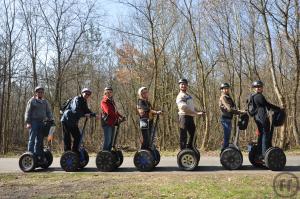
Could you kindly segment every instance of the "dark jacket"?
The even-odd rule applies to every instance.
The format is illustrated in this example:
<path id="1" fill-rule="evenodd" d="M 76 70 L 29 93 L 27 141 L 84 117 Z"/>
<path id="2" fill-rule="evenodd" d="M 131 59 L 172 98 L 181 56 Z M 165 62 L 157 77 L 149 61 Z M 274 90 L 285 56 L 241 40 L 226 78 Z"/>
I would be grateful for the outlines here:
<path id="1" fill-rule="evenodd" d="M 85 114 L 92 113 L 92 112 L 88 107 L 86 99 L 81 95 L 79 96 L 77 96 L 71 100 L 70 108 L 64 112 L 60 121 L 70 126 L 74 126 L 78 125 L 78 122 L 81 117 L 84 117 Z"/>
<path id="2" fill-rule="evenodd" d="M 269 119 L 268 114 L 268 110 L 277 110 L 281 108 L 279 107 L 274 105 L 268 102 L 265 98 L 262 93 L 257 93 L 255 94 L 254 95 L 254 102 L 257 108 L 257 111 L 255 115 L 254 114 L 254 119 L 257 124 L 262 126 L 265 128 L 269 129 L 270 122 Z"/>
<path id="3" fill-rule="evenodd" d="M 112 126 L 114 126 L 117 122 L 118 119 L 123 116 L 119 114 L 120 113 L 116 110 L 116 106 L 115 103 L 113 99 L 110 99 L 106 96 L 104 96 L 101 102 L 101 108 L 103 113 L 108 115 L 108 120 L 106 121 L 107 125 Z"/>
<path id="4" fill-rule="evenodd" d="M 137 109 L 139 109 L 143 110 L 143 114 L 139 114 L 140 118 L 146 118 L 150 119 L 148 118 L 152 119 L 151 114 L 150 115 L 152 107 L 151 106 L 150 102 L 146 100 L 142 99 L 138 99 L 137 105 Z"/>
<path id="5" fill-rule="evenodd" d="M 239 109 L 238 111 L 235 104 L 232 98 L 228 95 L 222 93 L 222 94 L 219 101 L 219 106 L 222 113 L 222 118 L 231 119 L 232 119 L 234 114 L 240 114 L 240 113 Z"/>

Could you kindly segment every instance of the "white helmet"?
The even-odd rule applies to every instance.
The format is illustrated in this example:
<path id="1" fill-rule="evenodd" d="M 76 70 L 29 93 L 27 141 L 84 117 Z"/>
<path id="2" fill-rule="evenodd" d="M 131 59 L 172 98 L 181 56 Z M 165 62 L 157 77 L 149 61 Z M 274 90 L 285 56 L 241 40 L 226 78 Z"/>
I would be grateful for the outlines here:
<path id="1" fill-rule="evenodd" d="M 141 98 L 142 91 L 148 88 L 146 87 L 140 87 L 138 90 L 138 94 Z"/>
<path id="2" fill-rule="evenodd" d="M 85 92 L 92 93 L 92 91 L 88 88 L 83 88 L 81 91 L 81 93 L 87 93 Z"/>

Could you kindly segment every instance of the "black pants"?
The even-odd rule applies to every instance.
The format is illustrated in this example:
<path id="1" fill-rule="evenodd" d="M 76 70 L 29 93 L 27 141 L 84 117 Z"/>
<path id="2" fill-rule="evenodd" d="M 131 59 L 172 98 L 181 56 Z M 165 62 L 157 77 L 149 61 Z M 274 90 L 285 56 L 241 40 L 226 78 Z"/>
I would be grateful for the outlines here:
<path id="1" fill-rule="evenodd" d="M 153 125 L 153 121 L 151 120 L 150 119 L 148 129 L 141 129 L 143 139 L 142 142 L 141 149 L 149 149 L 151 146 L 152 145 L 151 140 L 152 133 L 151 133 Z"/>
<path id="2" fill-rule="evenodd" d="M 181 150 L 185 148 L 190 148 L 193 146 L 193 142 L 195 134 L 195 125 L 194 120 L 192 116 L 183 115 L 179 115 L 179 119 L 180 137 L 180 148 Z M 187 143 L 187 140 L 187 133 L 189 133 L 189 139 Z"/>
<path id="3" fill-rule="evenodd" d="M 77 125 L 73 126 L 73 125 L 71 126 L 64 123 L 62 123 L 63 129 L 64 151 L 68 151 L 71 150 L 71 134 L 73 138 L 73 140 L 72 151 L 77 152 L 79 151 L 80 137 L 80 131 Z"/>

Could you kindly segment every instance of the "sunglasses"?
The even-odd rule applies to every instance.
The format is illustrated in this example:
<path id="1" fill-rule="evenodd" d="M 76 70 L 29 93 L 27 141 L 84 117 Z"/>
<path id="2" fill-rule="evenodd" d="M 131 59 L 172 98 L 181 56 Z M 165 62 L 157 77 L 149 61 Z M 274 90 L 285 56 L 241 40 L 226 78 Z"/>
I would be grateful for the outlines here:
<path id="1" fill-rule="evenodd" d="M 91 94 L 92 93 L 86 92 L 85 91 L 85 95 L 90 96 Z"/>

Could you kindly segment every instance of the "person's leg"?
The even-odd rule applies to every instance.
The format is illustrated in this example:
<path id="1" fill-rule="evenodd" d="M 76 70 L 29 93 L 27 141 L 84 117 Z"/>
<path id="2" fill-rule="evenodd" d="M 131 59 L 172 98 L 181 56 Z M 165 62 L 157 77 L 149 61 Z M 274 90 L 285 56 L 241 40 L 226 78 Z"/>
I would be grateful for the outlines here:
<path id="1" fill-rule="evenodd" d="M 229 146 L 229 142 L 231 134 L 231 132 L 232 124 L 230 119 L 222 119 L 221 122 L 222 125 L 224 130 L 224 136 L 222 150 L 223 150 L 227 147 Z"/>
<path id="2" fill-rule="evenodd" d="M 196 129 L 193 117 L 189 117 L 187 118 L 188 122 L 187 120 L 187 124 L 186 128 L 189 134 L 189 137 L 188 146 L 186 147 L 191 148 L 192 148 L 195 134 L 195 129 Z"/>
<path id="3" fill-rule="evenodd" d="M 103 127 L 104 133 L 104 137 L 103 150 L 108 151 L 112 150 L 111 149 L 111 146 L 113 133 L 112 130 L 113 132 L 113 127 L 109 126 L 110 125 L 106 125 L 104 126 Z"/>
<path id="4" fill-rule="evenodd" d="M 181 150 L 185 148 L 186 148 L 187 140 L 187 133 L 186 124 L 186 120 L 185 116 L 180 115 L 179 118 L 179 130 L 180 136 L 179 134 L 180 140 L 180 148 Z"/>
<path id="5" fill-rule="evenodd" d="M 108 150 L 111 151 L 112 146 L 112 142 L 115 132 L 115 127 L 114 126 L 110 126 L 110 134 L 108 142 Z"/>
<path id="6" fill-rule="evenodd" d="M 43 140 L 44 136 L 42 130 L 43 132 L 43 122 L 39 122 L 37 128 L 38 129 L 37 132 L 35 147 L 35 153 L 39 156 L 43 156 Z"/>
<path id="7" fill-rule="evenodd" d="M 149 129 L 141 129 L 143 139 L 142 142 L 141 149 L 149 149 L 149 142 L 150 138 L 149 133 Z"/>
<path id="8" fill-rule="evenodd" d="M 36 122 L 33 121 L 31 124 L 31 128 L 29 130 L 29 136 L 28 147 L 28 151 L 32 153 L 35 153 L 35 149 L 34 149 L 36 137 L 37 135 L 37 126 Z"/>
<path id="9" fill-rule="evenodd" d="M 72 151 L 80 153 L 79 152 L 79 148 L 81 136 L 80 130 L 79 130 L 78 126 L 74 126 L 70 129 L 72 129 L 71 132 L 71 134 L 73 138 L 73 142 Z"/>
<path id="10" fill-rule="evenodd" d="M 257 144 L 257 150 L 259 154 L 257 155 L 262 156 L 263 152 L 262 154 L 262 148 L 263 148 L 262 146 L 263 142 L 264 130 L 261 124 L 262 123 L 256 122 L 259 134 L 258 133 Z"/>
<path id="11" fill-rule="evenodd" d="M 63 134 L 64 148 L 65 153 L 66 151 L 70 151 L 71 149 L 71 138 L 70 129 L 71 131 L 70 127 L 69 127 L 64 123 L 62 123 L 63 130 Z"/>
<path id="12" fill-rule="evenodd" d="M 262 141 L 262 152 L 263 156 L 264 156 L 268 148 L 269 149 L 270 147 L 270 136 L 271 136 L 268 128 L 264 128 L 263 130 Z"/>

